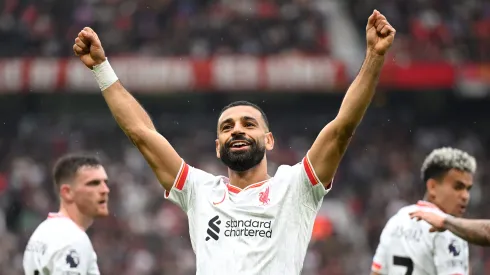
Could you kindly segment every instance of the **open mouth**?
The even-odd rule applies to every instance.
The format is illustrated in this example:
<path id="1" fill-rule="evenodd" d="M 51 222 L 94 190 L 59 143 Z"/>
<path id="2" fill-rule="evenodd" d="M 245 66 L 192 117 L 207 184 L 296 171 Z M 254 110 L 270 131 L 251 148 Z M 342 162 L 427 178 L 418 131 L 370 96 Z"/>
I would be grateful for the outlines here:
<path id="1" fill-rule="evenodd" d="M 230 148 L 234 148 L 237 149 L 246 147 L 250 145 L 251 144 L 245 141 L 235 141 L 230 144 Z"/>
<path id="2" fill-rule="evenodd" d="M 107 203 L 107 200 L 102 200 L 98 201 L 99 206 L 100 205 L 103 205 Z"/>

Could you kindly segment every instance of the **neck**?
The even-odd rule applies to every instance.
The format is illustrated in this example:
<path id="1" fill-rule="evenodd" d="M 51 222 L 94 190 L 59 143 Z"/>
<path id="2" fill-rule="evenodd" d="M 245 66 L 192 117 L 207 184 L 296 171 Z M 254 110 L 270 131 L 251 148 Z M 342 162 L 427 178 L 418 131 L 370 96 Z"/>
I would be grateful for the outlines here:
<path id="1" fill-rule="evenodd" d="M 448 213 L 442 208 L 444 207 L 442 207 L 436 203 L 436 201 L 427 194 L 425 194 L 423 198 L 424 201 L 431 203 L 441 210 L 442 211 L 446 213 Z"/>
<path id="2" fill-rule="evenodd" d="M 85 215 L 81 213 L 75 205 L 65 205 L 62 203 L 60 207 L 59 213 L 69 218 L 82 229 L 85 231 L 90 227 L 93 222 L 93 218 Z"/>
<path id="3" fill-rule="evenodd" d="M 267 162 L 265 157 L 259 164 L 252 168 L 242 172 L 239 172 L 228 169 L 228 173 L 231 185 L 244 189 L 245 188 L 252 184 L 266 180 L 271 177 L 267 174 Z"/>

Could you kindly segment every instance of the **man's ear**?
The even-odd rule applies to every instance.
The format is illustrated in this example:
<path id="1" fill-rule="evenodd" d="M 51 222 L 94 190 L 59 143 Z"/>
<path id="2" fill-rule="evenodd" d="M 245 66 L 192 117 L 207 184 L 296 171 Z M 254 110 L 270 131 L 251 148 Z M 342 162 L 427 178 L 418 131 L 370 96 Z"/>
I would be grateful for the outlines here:
<path id="1" fill-rule="evenodd" d="M 437 185 L 440 183 L 436 180 L 431 178 L 427 180 L 426 185 L 427 194 L 432 197 L 434 197 L 436 195 L 436 191 Z"/>
<path id="2" fill-rule="evenodd" d="M 216 151 L 216 155 L 219 160 L 220 158 L 220 146 L 219 141 L 217 138 L 215 141 Z"/>
<path id="3" fill-rule="evenodd" d="M 72 202 L 74 199 L 74 195 L 72 186 L 69 184 L 61 184 L 59 191 L 60 197 L 64 200 L 68 202 Z"/>
<path id="4" fill-rule="evenodd" d="M 274 138 L 272 132 L 268 132 L 267 134 L 266 132 L 265 138 L 265 142 L 266 150 L 270 150 L 269 151 L 273 149 L 274 147 L 274 142 L 275 144 Z"/>

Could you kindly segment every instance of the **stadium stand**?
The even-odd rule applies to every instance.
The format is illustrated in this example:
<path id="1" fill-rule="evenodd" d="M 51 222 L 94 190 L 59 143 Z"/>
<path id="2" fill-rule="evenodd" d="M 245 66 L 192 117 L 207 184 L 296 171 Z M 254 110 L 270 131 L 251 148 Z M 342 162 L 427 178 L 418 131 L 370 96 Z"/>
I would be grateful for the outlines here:
<path id="1" fill-rule="evenodd" d="M 324 24 L 322 15 L 311 7 L 308 0 L 258 1 L 244 1 L 194 0 L 178 1 L 174 0 L 160 1 L 151 0 L 139 1 L 122 0 L 106 1 L 28 1 L 8 0 L 0 17 L 0 41 L 8 41 L 0 46 L 0 54 L 4 56 L 71 56 L 73 39 L 81 28 L 90 24 L 105 40 L 105 49 L 113 55 L 125 55 L 194 56 L 199 57 L 217 54 L 246 54 L 263 55 L 296 52 L 312 54 L 324 54 L 328 52 L 328 42 L 323 28 Z"/>
<path id="2" fill-rule="evenodd" d="M 414 1 L 393 0 L 374 0 L 370 1 L 356 0 L 348 0 L 345 4 L 355 22 L 358 29 L 362 31 L 365 24 L 364 17 L 376 7 L 385 14 L 397 31 L 397 39 L 393 55 L 402 55 L 412 60 L 448 60 L 454 62 L 489 61 L 488 45 L 490 30 L 489 12 L 490 6 L 486 1 L 467 1 L 459 3 L 440 0 Z"/>

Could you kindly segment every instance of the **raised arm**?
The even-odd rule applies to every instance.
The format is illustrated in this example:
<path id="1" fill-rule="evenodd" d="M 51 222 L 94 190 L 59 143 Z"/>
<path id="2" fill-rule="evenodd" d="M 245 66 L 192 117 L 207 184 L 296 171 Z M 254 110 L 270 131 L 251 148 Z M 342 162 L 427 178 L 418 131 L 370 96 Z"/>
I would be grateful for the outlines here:
<path id="1" fill-rule="evenodd" d="M 395 29 L 391 26 L 383 15 L 375 10 L 369 18 L 367 24 L 366 28 L 367 50 L 365 59 L 357 76 L 349 88 L 343 100 L 338 114 L 334 120 L 324 127 L 313 144 L 308 154 L 309 159 L 318 178 L 323 184 L 328 185 L 331 181 L 356 129 L 360 123 L 373 97 L 375 90 L 384 61 L 384 56 L 393 42 L 395 34 Z"/>
<path id="2" fill-rule="evenodd" d="M 458 218 L 450 216 L 449 215 L 432 211 L 426 211 L 421 210 L 410 213 L 410 216 L 419 220 L 424 220 L 433 226 L 430 230 L 431 232 L 448 230 L 470 243 L 482 246 L 490 246 L 490 220 L 477 220 Z"/>
<path id="3" fill-rule="evenodd" d="M 86 66 L 93 71 L 99 86 L 113 116 L 120 127 L 142 154 L 153 170 L 163 187 L 169 192 L 182 163 L 182 159 L 166 139 L 158 133 L 153 124 L 151 119 L 145 110 L 137 101 L 123 86 L 110 66 L 106 57 L 100 40 L 95 32 L 90 28 L 86 27 L 78 34 L 73 47 L 75 53 Z"/>

